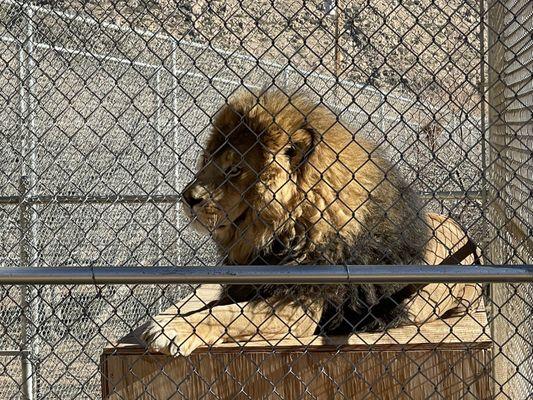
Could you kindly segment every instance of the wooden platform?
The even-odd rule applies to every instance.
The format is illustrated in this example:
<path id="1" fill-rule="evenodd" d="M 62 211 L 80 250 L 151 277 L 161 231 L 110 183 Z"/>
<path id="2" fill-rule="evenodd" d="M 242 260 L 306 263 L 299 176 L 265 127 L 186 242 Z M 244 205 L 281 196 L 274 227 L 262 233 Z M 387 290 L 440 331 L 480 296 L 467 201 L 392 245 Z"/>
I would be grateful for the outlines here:
<path id="1" fill-rule="evenodd" d="M 301 339 L 292 338 L 270 343 L 265 342 L 229 343 L 198 349 L 189 357 L 173 358 L 158 354 L 147 354 L 145 348 L 131 336 L 118 344 L 105 349 L 101 359 L 103 399 L 332 399 L 487 399 L 491 398 L 490 389 L 491 341 L 487 335 L 488 329 L 485 311 L 480 309 L 471 314 L 427 323 L 420 326 L 407 326 L 380 333 L 359 334 L 348 337 L 309 337 Z M 194 307 L 192 300 L 187 308 Z"/>

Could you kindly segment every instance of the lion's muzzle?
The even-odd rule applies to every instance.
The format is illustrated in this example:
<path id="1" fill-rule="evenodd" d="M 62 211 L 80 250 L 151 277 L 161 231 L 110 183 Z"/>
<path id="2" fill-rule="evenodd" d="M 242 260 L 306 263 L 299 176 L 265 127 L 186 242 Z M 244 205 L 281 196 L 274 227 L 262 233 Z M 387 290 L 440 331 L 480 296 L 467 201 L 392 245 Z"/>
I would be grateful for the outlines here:
<path id="1" fill-rule="evenodd" d="M 185 204 L 192 209 L 196 206 L 200 204 L 207 199 L 209 195 L 206 190 L 202 186 L 193 184 L 188 186 L 182 193 L 182 199 Z"/>

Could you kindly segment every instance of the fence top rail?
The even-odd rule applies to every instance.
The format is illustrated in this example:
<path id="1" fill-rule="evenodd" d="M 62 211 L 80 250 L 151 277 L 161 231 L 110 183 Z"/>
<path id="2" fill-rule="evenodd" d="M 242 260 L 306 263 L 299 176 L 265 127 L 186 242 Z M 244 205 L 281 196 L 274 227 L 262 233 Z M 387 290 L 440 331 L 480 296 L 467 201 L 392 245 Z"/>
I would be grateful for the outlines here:
<path id="1" fill-rule="evenodd" d="M 441 282 L 445 283 L 464 282 L 533 282 L 533 265 L 518 265 L 479 266 L 471 267 L 452 265 L 429 266 L 419 265 L 402 266 L 380 265 L 375 266 L 329 265 L 286 266 L 282 265 L 255 266 L 185 267 L 45 267 L 41 268 L 31 267 L 10 267 L 0 268 L 0 285 L 23 284 L 169 284 L 174 283 L 188 284 L 211 283 L 256 284 L 270 283 L 275 284 L 313 284 L 328 283 L 332 284 L 353 283 L 420 283 Z"/>

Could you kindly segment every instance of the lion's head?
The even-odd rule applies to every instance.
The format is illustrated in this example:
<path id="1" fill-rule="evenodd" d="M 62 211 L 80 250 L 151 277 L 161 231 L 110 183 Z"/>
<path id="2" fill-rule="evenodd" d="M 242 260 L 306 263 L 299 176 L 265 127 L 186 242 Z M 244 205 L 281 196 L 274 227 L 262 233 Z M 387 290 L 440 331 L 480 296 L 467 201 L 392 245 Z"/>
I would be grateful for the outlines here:
<path id="1" fill-rule="evenodd" d="M 269 89 L 258 94 L 243 90 L 229 99 L 214 118 L 212 132 L 209 138 L 196 176 L 183 193 L 183 200 L 196 224 L 208 230 L 216 241 L 228 255 L 229 262 L 241 264 L 250 263 L 260 254 L 293 254 L 292 259 L 282 257 L 280 261 L 315 262 L 312 258 L 326 258 L 328 263 L 347 262 L 347 250 L 366 236 L 389 248 L 383 252 L 404 251 L 406 243 L 394 223 L 403 230 L 417 212 L 408 188 L 374 145 L 350 130 L 326 107 L 310 100 L 306 93 L 297 93 L 290 96 L 278 89 Z"/>

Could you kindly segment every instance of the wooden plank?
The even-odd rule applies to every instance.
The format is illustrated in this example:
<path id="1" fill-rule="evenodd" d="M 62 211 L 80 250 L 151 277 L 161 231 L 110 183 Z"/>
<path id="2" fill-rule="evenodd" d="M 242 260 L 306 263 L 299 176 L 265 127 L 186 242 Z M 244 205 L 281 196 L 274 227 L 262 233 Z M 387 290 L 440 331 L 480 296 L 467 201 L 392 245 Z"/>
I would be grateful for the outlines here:
<path id="1" fill-rule="evenodd" d="M 302 338 L 289 337 L 274 341 L 254 340 L 241 343 L 224 343 L 196 349 L 191 356 L 174 358 L 155 353 L 149 353 L 139 338 L 142 326 L 115 345 L 105 349 L 102 358 L 102 389 L 104 398 L 114 399 L 131 398 L 181 399 L 212 398 L 280 399 L 305 398 L 328 399 L 338 397 L 357 398 L 371 393 L 384 399 L 393 398 L 410 393 L 412 398 L 427 398 L 437 393 L 446 398 L 489 398 L 489 363 L 492 344 L 488 336 L 487 320 L 482 301 L 478 308 L 469 314 L 391 329 L 386 332 L 356 334 L 340 337 L 328 337 L 314 336 Z M 447 311 L 460 310 L 458 299 L 469 299 L 468 304 L 475 304 L 480 291 L 458 285 L 433 284 L 425 287 L 426 297 L 420 295 L 408 304 L 413 321 L 425 321 L 431 317 L 424 309 L 435 317 Z M 428 245 L 427 254 L 428 265 L 437 263 L 466 241 L 465 233 L 445 217 L 430 215 L 429 221 L 435 232 L 434 240 Z M 221 289 L 220 285 L 202 285 L 192 294 L 162 314 L 177 315 L 201 308 L 218 297 Z"/>
<path id="2" fill-rule="evenodd" d="M 159 354 L 148 354 L 142 346 L 123 344 L 107 349 L 102 357 L 103 395 L 106 399 L 247 399 L 300 399 L 367 398 L 370 394 L 379 399 L 412 398 L 420 399 L 436 397 L 450 399 L 491 399 L 490 380 L 491 340 L 485 333 L 488 329 L 484 310 L 479 310 L 471 316 L 456 317 L 441 321 L 434 321 L 426 324 L 392 329 L 385 333 L 365 333 L 348 337 L 324 338 L 315 337 L 302 339 L 301 343 L 291 338 L 274 343 L 254 342 L 215 345 L 212 349 L 198 348 L 191 356 L 174 358 Z"/>
<path id="3" fill-rule="evenodd" d="M 423 351 L 335 352 L 277 353 L 274 358 L 270 353 L 260 352 L 245 354 L 192 355 L 187 361 L 176 359 L 170 360 L 162 356 L 140 359 L 136 356 L 112 357 L 108 361 L 111 372 L 108 390 L 103 397 L 107 399 L 319 399 L 360 399 L 365 398 L 384 399 L 406 398 L 421 399 L 437 398 L 454 399 L 491 399 L 488 371 L 485 366 L 490 364 L 490 350 L 476 349 L 468 352 L 460 351 Z"/>
<path id="4" fill-rule="evenodd" d="M 119 399 L 258 399 L 303 398 L 308 399 L 363 398 L 371 393 L 376 398 L 385 399 L 406 398 L 430 398 L 436 395 L 448 399 L 490 399 L 490 363 L 492 351 L 486 315 L 482 303 L 479 309 L 471 314 L 388 330 L 387 332 L 354 334 L 350 336 L 325 338 L 316 336 L 301 339 L 289 338 L 275 342 L 253 341 L 242 343 L 227 343 L 197 349 L 191 356 L 175 358 L 155 353 L 148 353 L 142 344 L 122 342 L 105 350 L 101 360 L 103 398 L 112 400 Z"/>

